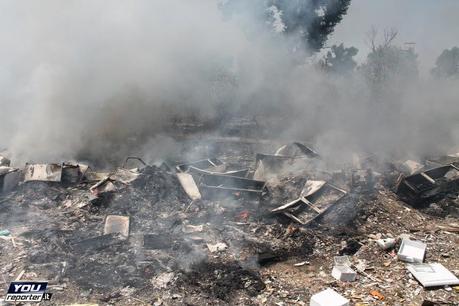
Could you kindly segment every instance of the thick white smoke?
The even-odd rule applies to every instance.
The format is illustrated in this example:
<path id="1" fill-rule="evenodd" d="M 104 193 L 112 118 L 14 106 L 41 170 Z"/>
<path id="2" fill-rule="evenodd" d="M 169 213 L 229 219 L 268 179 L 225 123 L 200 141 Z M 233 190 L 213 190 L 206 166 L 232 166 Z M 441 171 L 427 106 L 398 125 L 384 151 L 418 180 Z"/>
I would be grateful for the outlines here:
<path id="1" fill-rule="evenodd" d="M 0 78 L 1 93 L 0 100 L 2 113 L 0 143 L 15 155 L 23 159 L 48 160 L 73 157 L 82 150 L 93 152 L 112 142 L 127 143 L 130 137 L 139 137 L 146 133 L 153 135 L 173 113 L 185 114 L 192 111 L 205 118 L 215 114 L 221 96 L 213 94 L 211 86 L 215 75 L 221 69 L 232 69 L 241 54 L 257 52 L 254 44 L 249 44 L 242 30 L 230 23 L 224 21 L 215 1 L 169 1 L 162 1 L 51 1 L 32 2 L 1 1 L 1 38 L 0 55 L 3 60 Z"/>
<path id="2" fill-rule="evenodd" d="M 376 100 L 360 73 L 342 78 L 322 73 L 306 62 L 306 55 L 299 51 L 291 52 L 290 42 L 274 29 L 263 32 L 258 21 L 251 23 L 249 18 L 224 18 L 215 0 L 187 1 L 183 0 L 91 1 L 21 1 L 5 0 L 0 3 L 0 87 L 0 148 L 5 147 L 16 161 L 55 161 L 76 158 L 102 158 L 106 156 L 130 154 L 134 144 L 149 144 L 161 156 L 174 147 L 172 140 L 159 134 L 174 116 L 192 116 L 199 119 L 208 120 L 243 110 L 245 115 L 258 117 L 277 127 L 276 134 L 286 138 L 314 141 L 321 153 L 339 157 L 355 150 L 391 155 L 430 154 L 450 148 L 458 142 L 458 87 L 452 83 L 429 80 L 407 80 L 392 83 Z M 285 16 L 275 11 L 277 30 Z"/>

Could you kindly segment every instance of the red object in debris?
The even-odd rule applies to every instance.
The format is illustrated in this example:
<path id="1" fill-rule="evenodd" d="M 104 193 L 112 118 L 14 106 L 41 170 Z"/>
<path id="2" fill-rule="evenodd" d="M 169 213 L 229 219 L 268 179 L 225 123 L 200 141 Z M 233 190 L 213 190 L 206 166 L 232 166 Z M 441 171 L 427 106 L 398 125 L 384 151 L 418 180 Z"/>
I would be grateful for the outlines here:
<path id="1" fill-rule="evenodd" d="M 370 293 L 371 295 L 379 300 L 384 301 L 385 299 L 385 297 L 379 292 L 375 290 L 371 290 Z"/>
<path id="2" fill-rule="evenodd" d="M 249 217 L 249 211 L 247 210 L 245 210 L 241 212 L 237 215 L 237 219 L 242 221 L 247 222 Z"/>

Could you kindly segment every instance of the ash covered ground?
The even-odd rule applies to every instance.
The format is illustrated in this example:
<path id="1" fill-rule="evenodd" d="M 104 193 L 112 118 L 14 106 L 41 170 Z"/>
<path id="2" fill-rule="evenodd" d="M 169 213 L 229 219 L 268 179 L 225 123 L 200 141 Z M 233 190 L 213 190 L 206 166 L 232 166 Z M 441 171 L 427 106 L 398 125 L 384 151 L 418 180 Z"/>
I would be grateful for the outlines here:
<path id="1" fill-rule="evenodd" d="M 109 179 L 95 188 L 97 181 L 89 175 L 104 172 L 94 166 L 76 182 L 20 182 L 16 188 L 0 195 L 0 222 L 2 229 L 10 231 L 0 239 L 1 281 L 5 290 L 12 280 L 47 280 L 54 297 L 42 305 L 59 305 L 87 303 L 102 305 L 307 305 L 312 295 L 327 288 L 332 288 L 356 305 L 418 305 L 429 302 L 452 306 L 459 302 L 457 288 L 449 286 L 426 290 L 406 269 L 406 264 L 396 257 L 401 238 L 424 241 L 427 245 L 426 262 L 439 262 L 457 275 L 459 271 L 458 255 L 459 207 L 456 189 L 445 191 L 419 204 L 405 203 L 393 191 L 401 170 L 374 157 L 361 160 L 358 164 L 344 166 L 339 170 L 326 170 L 319 155 L 297 156 L 287 149 L 277 154 L 288 157 L 279 168 L 268 167 L 266 160 L 262 172 L 258 153 L 273 154 L 281 141 L 250 141 L 233 137 L 211 142 L 202 147 L 195 141 L 184 142 L 184 148 L 200 147 L 204 158 L 218 158 L 226 167 L 220 173 L 244 169 L 242 176 L 263 178 L 264 189 L 254 196 L 250 192 L 220 189 L 202 193 L 202 198 L 192 201 L 177 177 L 177 162 L 168 161 L 160 165 L 126 165 L 122 171 L 136 175 L 127 181 L 116 169 L 109 169 Z M 306 182 L 312 180 L 322 180 L 344 191 L 345 195 L 318 215 L 301 215 L 306 222 L 302 224 L 284 213 L 272 213 L 273 209 L 298 198 Z M 331 277 L 334 256 L 348 255 L 358 275 L 354 282 L 344 282 Z M 103 234 L 107 215 L 125 216 L 129 218 L 128 238 L 119 233 Z M 384 251 L 376 242 L 380 238 L 394 238 L 397 244 Z M 193 173 L 193 177 L 202 192 L 202 173 Z M 372 177 L 356 176 L 362 169 Z M 215 174 L 216 166 L 203 171 Z M 189 167 L 184 173 L 192 173 Z"/>

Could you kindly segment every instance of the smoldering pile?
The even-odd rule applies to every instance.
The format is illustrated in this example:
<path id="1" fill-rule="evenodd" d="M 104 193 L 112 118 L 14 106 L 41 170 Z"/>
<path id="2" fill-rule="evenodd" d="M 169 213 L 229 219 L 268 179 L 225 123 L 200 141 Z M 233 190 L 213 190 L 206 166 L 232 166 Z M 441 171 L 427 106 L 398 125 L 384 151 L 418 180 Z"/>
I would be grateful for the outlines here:
<path id="1" fill-rule="evenodd" d="M 31 164 L 20 170 L 13 168 L 2 176 L 5 180 L 2 202 L 2 226 L 9 229 L 14 236 L 16 246 L 20 245 L 24 250 L 16 259 L 27 259 L 24 267 L 28 278 L 29 273 L 45 274 L 52 284 L 72 283 L 82 290 L 107 290 L 114 292 L 126 287 L 141 289 L 148 285 L 162 289 L 161 277 L 171 277 L 164 285 L 173 284 L 205 292 L 228 301 L 234 292 L 242 289 L 256 295 L 264 286 L 257 272 L 261 254 L 276 254 L 271 256 L 280 258 L 310 253 L 310 242 L 305 233 L 296 232 L 294 238 L 283 239 L 283 228 L 278 224 L 258 224 L 265 213 L 260 207 L 260 200 L 266 193 L 264 182 L 254 197 L 247 198 L 237 192 L 229 191 L 229 197 L 190 200 L 181 185 L 181 175 L 188 175 L 180 169 L 205 172 L 220 169 L 225 165 L 217 159 L 210 159 L 190 164 L 181 164 L 171 167 L 165 163 L 160 167 L 139 164 L 141 168 L 128 169 L 122 167 L 110 172 L 95 171 L 86 165 L 74 163 L 52 164 Z M 248 173 L 248 168 L 237 172 L 231 171 L 220 174 L 209 172 L 221 179 L 227 177 L 247 182 L 252 180 L 243 177 Z M 208 283 L 196 283 L 195 273 L 207 273 L 209 278 Z M 14 188 L 13 179 L 23 182 Z M 222 276 L 215 275 L 214 271 L 221 271 Z M 241 188 L 241 192 L 253 193 Z"/>
<path id="2" fill-rule="evenodd" d="M 417 200 L 409 203 L 428 212 L 430 202 L 456 198 L 457 161 L 453 157 L 427 160 L 425 166 L 412 161 L 387 164 L 372 156 L 360 158 L 338 170 L 328 170 L 319 153 L 299 142 L 282 145 L 278 142 L 235 137 L 222 137 L 212 143 L 207 142 L 201 147 L 215 156 L 193 161 L 180 161 L 167 160 L 158 166 L 148 165 L 139 157 L 128 157 L 122 167 L 103 171 L 82 163 L 42 164 L 27 164 L 24 169 L 9 168 L 9 161 L 3 159 L 1 209 L 1 223 L 12 243 L 1 243 L 3 273 L 10 279 L 45 279 L 51 282 L 51 289 L 59 290 L 55 298 L 64 303 L 87 298 L 109 303 L 150 303 L 161 301 L 174 304 L 216 302 L 249 304 L 263 295 L 272 282 L 262 271 L 274 263 L 287 261 L 306 262 L 319 254 L 330 260 L 336 255 L 354 255 L 367 244 L 363 228 L 378 211 L 374 203 L 385 200 L 387 191 L 394 187 L 401 197 L 410 196 Z M 342 245 L 334 254 L 328 250 L 333 245 Z M 454 218 L 454 209 L 443 212 Z M 194 148 L 200 145 L 192 141 Z M 419 195 L 411 186 L 419 189 Z"/>

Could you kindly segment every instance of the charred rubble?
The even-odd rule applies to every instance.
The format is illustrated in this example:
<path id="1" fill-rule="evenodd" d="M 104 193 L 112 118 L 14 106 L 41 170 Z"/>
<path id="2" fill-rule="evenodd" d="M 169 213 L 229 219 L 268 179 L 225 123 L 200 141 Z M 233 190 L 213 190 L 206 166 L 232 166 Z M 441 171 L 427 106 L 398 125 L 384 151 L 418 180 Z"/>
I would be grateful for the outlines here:
<path id="1" fill-rule="evenodd" d="M 319 153 L 303 143 L 280 144 L 275 142 L 232 138 L 215 139 L 209 155 L 199 160 L 167 160 L 157 165 L 149 165 L 138 157 L 130 157 L 117 169 L 102 169 L 82 163 L 28 164 L 22 169 L 12 167 L 8 159 L 0 157 L 0 216 L 2 233 L 0 243 L 3 283 L 19 279 L 44 279 L 49 281 L 56 305 L 86 302 L 101 304 L 145 305 L 260 304 L 307 304 L 313 293 L 332 287 L 354 303 L 373 303 L 384 299 L 390 304 L 403 300 L 418 305 L 424 301 L 454 302 L 458 300 L 452 289 L 427 291 L 404 268 L 397 250 L 409 238 L 429 243 L 426 260 L 441 262 L 456 274 L 459 268 L 457 242 L 459 159 L 452 156 L 416 162 L 381 162 L 372 156 L 338 170 L 327 170 Z M 351 273 L 351 282 L 343 282 L 343 273 Z M 346 256 L 350 259 L 336 261 L 335 256 Z"/>

